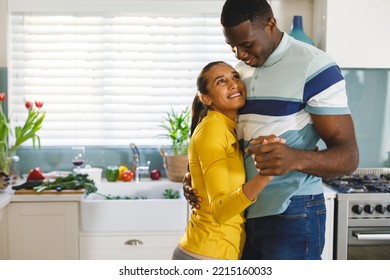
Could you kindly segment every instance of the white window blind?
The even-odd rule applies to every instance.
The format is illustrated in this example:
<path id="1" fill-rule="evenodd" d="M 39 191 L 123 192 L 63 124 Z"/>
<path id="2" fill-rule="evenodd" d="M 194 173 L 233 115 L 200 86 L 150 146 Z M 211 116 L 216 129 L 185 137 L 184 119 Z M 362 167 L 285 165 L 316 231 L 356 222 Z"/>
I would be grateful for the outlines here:
<path id="1" fill-rule="evenodd" d="M 210 61 L 223 60 L 234 65 L 236 61 L 229 47 L 225 42 L 219 22 L 219 16 L 170 17 L 152 16 L 117 16 L 101 14 L 85 15 L 54 15 L 27 13 L 11 13 L 10 18 L 10 53 L 9 86 L 10 98 L 9 107 L 10 117 L 15 121 L 24 122 L 26 115 L 24 100 L 42 100 L 47 114 L 39 134 L 43 146 L 68 146 L 77 144 L 95 146 L 127 146 L 131 141 L 141 145 L 164 145 L 170 143 L 158 136 L 164 133 L 160 126 L 165 112 L 171 111 L 171 106 L 178 112 L 191 105 L 196 89 L 196 78 L 201 68 Z"/>

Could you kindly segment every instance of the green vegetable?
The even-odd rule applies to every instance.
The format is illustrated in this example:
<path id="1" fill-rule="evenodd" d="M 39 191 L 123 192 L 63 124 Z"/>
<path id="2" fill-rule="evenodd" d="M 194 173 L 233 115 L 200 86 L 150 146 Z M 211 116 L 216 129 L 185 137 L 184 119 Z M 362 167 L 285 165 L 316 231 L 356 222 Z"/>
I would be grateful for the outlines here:
<path id="1" fill-rule="evenodd" d="M 175 191 L 172 189 L 165 189 L 164 194 L 163 192 L 163 196 L 166 198 L 164 199 L 178 199 L 179 197 L 179 191 Z"/>
<path id="2" fill-rule="evenodd" d="M 115 195 L 117 196 L 109 195 L 111 194 L 106 195 L 96 192 L 96 194 L 104 197 L 105 199 L 110 200 L 134 200 L 143 199 L 147 199 L 147 197 L 145 196 L 135 197 L 125 196 Z"/>
<path id="3" fill-rule="evenodd" d="M 93 193 L 97 191 L 97 187 L 95 185 L 94 181 L 88 178 L 88 174 L 81 174 L 71 173 L 65 177 L 58 177 L 53 181 L 44 182 L 39 186 L 32 188 L 38 192 L 41 192 L 45 190 L 58 190 L 56 191 L 65 190 L 72 190 L 85 189 L 85 194 L 87 195 Z"/>
<path id="4" fill-rule="evenodd" d="M 96 194 L 101 196 L 108 200 L 132 200 L 143 199 L 147 199 L 147 197 L 145 196 L 135 196 L 137 197 L 124 196 L 116 195 L 114 196 L 110 194 L 107 195 L 96 192 Z M 179 197 L 179 191 L 175 191 L 172 189 L 165 189 L 163 195 L 165 199 L 178 199 Z"/>

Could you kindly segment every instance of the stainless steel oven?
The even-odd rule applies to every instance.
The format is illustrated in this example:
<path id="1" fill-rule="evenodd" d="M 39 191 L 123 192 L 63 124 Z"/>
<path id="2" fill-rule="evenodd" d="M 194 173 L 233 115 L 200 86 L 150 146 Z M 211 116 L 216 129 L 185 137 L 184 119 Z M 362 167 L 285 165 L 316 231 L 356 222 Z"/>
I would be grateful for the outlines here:
<path id="1" fill-rule="evenodd" d="M 390 168 L 383 168 L 379 169 L 358 169 L 353 176 L 346 176 L 323 181 L 338 191 L 335 203 L 335 216 L 334 259 L 347 260 L 390 260 L 390 179 L 388 175 L 390 174 Z"/>
<path id="2" fill-rule="evenodd" d="M 335 240 L 335 259 L 352 260 L 390 260 L 390 194 L 381 194 L 379 200 L 377 195 L 367 194 L 344 195 L 342 194 L 337 196 L 336 207 Z M 382 215 L 383 208 L 385 210 Z"/>
<path id="3" fill-rule="evenodd" d="M 378 227 L 365 227 L 361 228 L 357 227 L 353 227 L 349 228 L 348 236 L 347 259 L 350 260 L 390 260 L 390 227 Z"/>

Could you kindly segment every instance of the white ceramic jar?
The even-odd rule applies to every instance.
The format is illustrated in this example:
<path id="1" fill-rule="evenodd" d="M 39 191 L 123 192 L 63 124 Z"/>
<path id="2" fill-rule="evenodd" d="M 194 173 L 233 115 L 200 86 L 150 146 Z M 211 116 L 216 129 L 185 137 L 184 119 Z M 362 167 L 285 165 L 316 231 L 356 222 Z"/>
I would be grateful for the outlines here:
<path id="1" fill-rule="evenodd" d="M 102 168 L 94 167 L 89 166 L 91 165 L 87 165 L 83 168 L 78 169 L 76 167 L 73 172 L 83 174 L 88 174 L 89 178 L 93 180 L 96 184 L 97 183 L 101 182 L 102 177 L 102 173 L 103 169 Z"/>

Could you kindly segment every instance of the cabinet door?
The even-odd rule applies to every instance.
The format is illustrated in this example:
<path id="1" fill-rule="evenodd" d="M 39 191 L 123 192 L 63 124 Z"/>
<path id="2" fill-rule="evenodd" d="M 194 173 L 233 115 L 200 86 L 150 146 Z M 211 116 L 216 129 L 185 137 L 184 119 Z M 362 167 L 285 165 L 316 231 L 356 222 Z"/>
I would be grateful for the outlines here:
<path id="1" fill-rule="evenodd" d="M 182 234 L 174 233 L 163 233 L 137 234 L 129 233 L 131 234 L 115 235 L 88 235 L 80 236 L 80 259 L 87 260 L 117 260 L 121 259 L 126 260 L 170 260 L 174 249 L 177 245 Z"/>
<path id="2" fill-rule="evenodd" d="M 313 13 L 313 38 L 316 45 L 330 54 L 341 67 L 346 68 L 390 68 L 390 59 L 388 59 L 388 47 L 390 43 L 389 29 L 390 27 L 390 17 L 388 16 L 390 9 L 390 1 L 386 0 L 314 0 Z"/>
<path id="3" fill-rule="evenodd" d="M 40 202 L 38 203 L 11 203 L 9 207 L 9 253 L 10 259 L 52 259 L 56 260 L 69 259 L 78 259 L 78 237 L 79 231 L 78 202 Z"/>
<path id="4" fill-rule="evenodd" d="M 6 208 L 2 208 L 4 209 L 0 209 L 0 260 L 4 260 L 7 259 L 7 244 L 6 225 Z"/>

